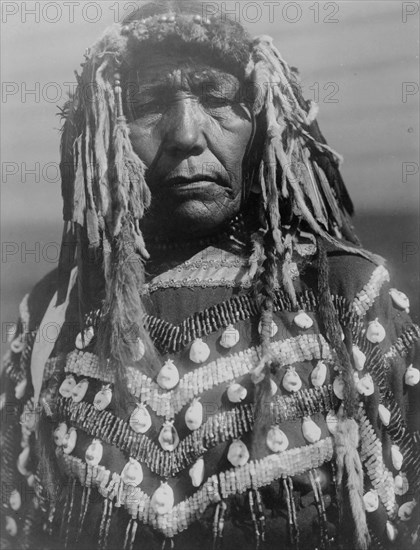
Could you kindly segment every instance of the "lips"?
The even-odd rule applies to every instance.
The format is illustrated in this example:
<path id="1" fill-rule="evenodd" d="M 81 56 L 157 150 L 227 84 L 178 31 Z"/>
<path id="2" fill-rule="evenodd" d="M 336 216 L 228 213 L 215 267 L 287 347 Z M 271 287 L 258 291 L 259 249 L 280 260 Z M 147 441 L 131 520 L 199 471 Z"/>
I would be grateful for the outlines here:
<path id="1" fill-rule="evenodd" d="M 165 185 L 170 188 L 174 189 L 185 188 L 195 188 L 203 185 L 215 183 L 221 185 L 226 186 L 221 178 L 214 175 L 206 174 L 194 174 L 196 175 L 182 176 L 173 176 L 165 180 Z"/>

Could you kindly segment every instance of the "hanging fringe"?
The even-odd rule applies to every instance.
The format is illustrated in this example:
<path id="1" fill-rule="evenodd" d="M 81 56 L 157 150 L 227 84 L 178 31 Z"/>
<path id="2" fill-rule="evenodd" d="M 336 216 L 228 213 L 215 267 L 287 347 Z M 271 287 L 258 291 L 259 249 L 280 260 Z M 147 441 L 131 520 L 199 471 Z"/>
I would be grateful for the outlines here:
<path id="1" fill-rule="evenodd" d="M 321 548 L 326 550 L 330 548 L 330 542 L 328 532 L 328 523 L 327 519 L 323 494 L 318 472 L 315 470 L 309 470 L 309 476 L 314 494 L 317 510 L 320 529 L 320 540 Z"/>
<path id="2" fill-rule="evenodd" d="M 87 486 L 83 487 L 79 518 L 78 523 L 78 528 L 76 536 L 76 543 L 80 540 L 81 533 L 82 533 L 85 520 L 88 508 L 90 503 L 91 487 Z"/>
<path id="3" fill-rule="evenodd" d="M 363 471 L 361 461 L 358 453 L 359 439 L 359 432 L 357 423 L 354 419 L 345 417 L 343 409 L 341 407 L 338 413 L 338 424 L 335 436 L 336 461 L 337 469 L 337 487 L 339 503 L 342 507 L 343 499 L 343 481 L 345 476 L 347 480 L 347 492 L 353 519 L 355 534 L 355 548 L 358 550 L 368 550 L 370 539 L 366 519 L 363 497 Z"/>
<path id="4" fill-rule="evenodd" d="M 299 546 L 299 531 L 297 519 L 296 507 L 293 492 L 294 491 L 292 478 L 289 476 L 285 476 L 282 478 L 283 484 L 283 492 L 285 497 L 288 513 L 288 526 L 289 538 L 290 542 L 296 550 L 298 550 Z"/>
<path id="5" fill-rule="evenodd" d="M 227 509 L 227 504 L 223 500 L 217 504 L 213 520 L 213 550 L 219 550 L 222 543 L 225 518 L 225 514 Z"/>
<path id="6" fill-rule="evenodd" d="M 135 518 L 131 518 L 128 523 L 126 530 L 126 532 L 123 546 L 123 550 L 132 550 L 133 548 L 134 543 L 136 535 L 138 524 L 137 520 Z"/>
<path id="7" fill-rule="evenodd" d="M 113 506 L 113 502 L 107 498 L 105 498 L 103 503 L 102 512 L 102 516 L 99 530 L 98 539 L 98 550 L 107 550 L 108 546 L 109 531 L 112 518 Z"/>

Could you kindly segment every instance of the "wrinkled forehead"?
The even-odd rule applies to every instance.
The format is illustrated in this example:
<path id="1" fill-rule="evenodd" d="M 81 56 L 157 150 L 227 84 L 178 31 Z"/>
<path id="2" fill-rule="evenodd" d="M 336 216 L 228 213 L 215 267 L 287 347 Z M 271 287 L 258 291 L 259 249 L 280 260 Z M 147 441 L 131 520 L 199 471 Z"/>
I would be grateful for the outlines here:
<path id="1" fill-rule="evenodd" d="M 146 86 L 150 88 L 165 86 L 169 88 L 189 88 L 201 85 L 208 85 L 220 88 L 238 89 L 241 83 L 236 76 L 200 55 L 184 55 L 176 52 L 160 51 L 140 56 L 127 68 L 126 77 L 127 83 L 131 85 Z"/>

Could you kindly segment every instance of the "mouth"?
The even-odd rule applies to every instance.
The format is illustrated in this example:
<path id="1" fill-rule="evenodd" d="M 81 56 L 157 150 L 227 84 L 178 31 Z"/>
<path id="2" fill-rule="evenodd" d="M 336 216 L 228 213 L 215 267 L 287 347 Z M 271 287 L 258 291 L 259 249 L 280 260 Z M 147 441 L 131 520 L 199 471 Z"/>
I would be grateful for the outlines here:
<path id="1" fill-rule="evenodd" d="M 196 174 L 188 177 L 182 176 L 177 176 L 169 178 L 165 181 L 166 189 L 173 193 L 196 192 L 205 191 L 212 187 L 216 186 L 227 187 L 226 182 L 220 177 L 214 175 L 204 174 Z"/>

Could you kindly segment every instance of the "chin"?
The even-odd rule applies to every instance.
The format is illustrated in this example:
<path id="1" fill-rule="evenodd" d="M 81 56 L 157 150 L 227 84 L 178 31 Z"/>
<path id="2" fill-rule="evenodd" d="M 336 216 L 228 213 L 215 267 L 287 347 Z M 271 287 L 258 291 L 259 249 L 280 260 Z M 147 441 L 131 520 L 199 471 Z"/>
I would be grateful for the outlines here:
<path id="1" fill-rule="evenodd" d="M 172 209 L 165 217 L 167 221 L 166 227 L 174 234 L 189 237 L 209 235 L 215 233 L 223 228 L 239 211 L 239 206 L 236 208 L 220 205 L 215 206 L 213 201 L 211 206 L 199 201 L 187 201 L 172 207 Z"/>

